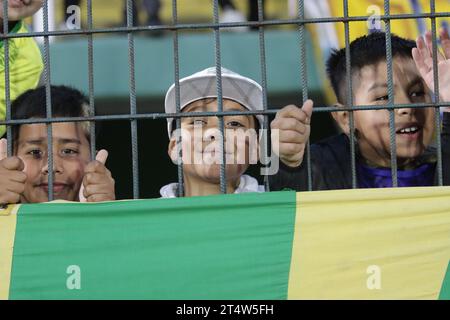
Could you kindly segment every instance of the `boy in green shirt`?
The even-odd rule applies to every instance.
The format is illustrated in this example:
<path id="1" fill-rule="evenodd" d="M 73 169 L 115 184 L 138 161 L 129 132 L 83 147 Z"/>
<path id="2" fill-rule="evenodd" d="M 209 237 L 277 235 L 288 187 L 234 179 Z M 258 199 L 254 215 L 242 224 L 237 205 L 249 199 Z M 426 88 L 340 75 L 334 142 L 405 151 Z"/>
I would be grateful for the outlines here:
<path id="1" fill-rule="evenodd" d="M 11 38 L 9 41 L 9 73 L 10 95 L 10 100 L 13 101 L 22 93 L 37 86 L 43 69 L 43 64 L 40 51 L 34 39 L 32 38 Z M 28 31 L 23 19 L 31 16 L 39 10 L 43 4 L 43 0 L 10 0 L 8 3 L 8 30 L 10 34 L 15 33 L 27 33 Z M 0 44 L 0 121 L 5 120 L 6 112 L 5 81 L 5 63 L 4 40 Z M 4 33 L 3 26 L 4 15 L 3 8 L 3 0 L 0 0 L 0 31 Z M 0 125 L 0 138 L 4 135 L 6 129 L 4 125 Z"/>

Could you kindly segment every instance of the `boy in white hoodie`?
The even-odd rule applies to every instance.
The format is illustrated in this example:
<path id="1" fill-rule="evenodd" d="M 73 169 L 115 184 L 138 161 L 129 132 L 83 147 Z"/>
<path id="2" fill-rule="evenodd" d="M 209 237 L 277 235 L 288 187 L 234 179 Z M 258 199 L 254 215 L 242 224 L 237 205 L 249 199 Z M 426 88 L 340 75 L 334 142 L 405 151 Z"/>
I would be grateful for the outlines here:
<path id="1" fill-rule="evenodd" d="M 239 112 L 263 110 L 262 101 L 262 88 L 257 82 L 226 69 L 222 68 L 222 84 L 223 112 L 233 112 L 237 114 L 223 117 L 224 125 L 224 141 L 225 157 L 222 156 L 220 124 L 219 117 L 204 116 L 206 112 L 218 112 L 218 96 L 216 90 L 216 68 L 212 67 L 194 74 L 179 81 L 180 93 L 180 110 L 184 113 L 204 113 L 196 117 L 181 117 L 181 129 L 175 130 L 175 119 L 167 118 L 169 139 L 168 154 L 174 163 L 183 163 L 184 195 L 179 187 L 178 183 L 171 183 L 161 188 L 160 193 L 163 198 L 171 198 L 179 196 L 201 196 L 221 193 L 220 182 L 220 172 L 221 164 L 225 158 L 226 185 L 227 193 L 264 192 L 264 187 L 258 184 L 256 179 L 244 173 L 251 164 L 256 164 L 258 160 L 258 129 L 262 128 L 263 116 L 259 115 L 238 115 Z M 176 112 L 175 85 L 173 84 L 166 93 L 165 112 L 171 114 Z M 182 157 L 178 154 L 181 149 Z"/>

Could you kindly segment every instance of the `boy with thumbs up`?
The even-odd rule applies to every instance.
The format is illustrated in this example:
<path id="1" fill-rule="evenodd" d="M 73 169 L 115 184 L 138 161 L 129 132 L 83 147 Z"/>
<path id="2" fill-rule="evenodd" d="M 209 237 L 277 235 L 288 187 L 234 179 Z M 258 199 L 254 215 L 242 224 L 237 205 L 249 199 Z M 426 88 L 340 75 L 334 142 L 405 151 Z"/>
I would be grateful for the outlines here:
<path id="1" fill-rule="evenodd" d="M 391 95 L 396 108 L 393 112 L 394 125 L 391 131 L 390 111 L 382 108 L 389 104 L 390 96 L 389 92 L 386 53 L 386 33 L 376 32 L 356 39 L 350 45 L 352 92 L 352 100 L 347 97 L 346 48 L 333 52 L 327 63 L 328 74 L 337 99 L 337 106 L 343 108 L 331 114 L 343 133 L 311 145 L 310 153 L 311 161 L 312 190 L 351 189 L 355 181 L 358 188 L 382 188 L 394 186 L 391 170 L 391 137 L 394 136 L 397 168 L 397 186 L 402 187 L 415 187 L 434 186 L 439 184 L 438 153 L 433 144 L 436 126 L 435 111 L 433 107 L 412 108 L 410 104 L 429 104 L 433 95 L 434 85 L 433 45 L 431 32 L 427 32 L 425 36 L 418 38 L 416 42 L 391 35 L 393 91 Z M 272 191 L 288 188 L 303 191 L 308 189 L 308 168 L 305 159 L 305 148 L 310 132 L 310 120 L 312 112 L 312 102 L 307 102 L 301 109 L 291 106 L 280 110 L 271 125 L 272 129 L 279 129 L 280 143 L 274 150 L 281 160 L 280 171 L 275 175 L 269 177 Z M 448 103 L 450 99 L 450 37 L 446 29 L 441 29 L 439 34 L 442 50 L 437 52 L 437 65 L 440 101 Z M 450 186 L 450 108 L 444 108 L 441 132 L 442 154 L 442 183 Z M 354 110 L 353 115 L 355 150 L 355 169 L 352 173 L 351 139 L 351 115 L 347 109 L 351 106 L 374 106 L 373 110 Z"/>
<path id="2" fill-rule="evenodd" d="M 54 199 L 73 201 L 91 202 L 110 201 L 115 200 L 114 180 L 110 172 L 105 166 L 106 159 L 108 155 L 106 150 L 101 150 L 97 155 L 95 161 L 91 161 L 89 126 L 89 122 L 64 122 L 52 124 L 52 136 L 53 168 L 48 168 L 48 157 L 49 151 L 46 124 L 26 124 L 13 126 L 13 157 L 6 157 L 6 139 L 1 139 L 0 144 L 0 204 L 19 203 L 36 203 L 48 201 L 49 184 L 48 179 L 49 174 L 53 174 L 53 191 Z M 52 109 L 53 117 L 84 117 L 88 115 L 86 98 L 77 90 L 63 86 L 51 86 Z M 12 105 L 13 119 L 46 118 L 46 98 L 44 86 L 25 92 Z"/>

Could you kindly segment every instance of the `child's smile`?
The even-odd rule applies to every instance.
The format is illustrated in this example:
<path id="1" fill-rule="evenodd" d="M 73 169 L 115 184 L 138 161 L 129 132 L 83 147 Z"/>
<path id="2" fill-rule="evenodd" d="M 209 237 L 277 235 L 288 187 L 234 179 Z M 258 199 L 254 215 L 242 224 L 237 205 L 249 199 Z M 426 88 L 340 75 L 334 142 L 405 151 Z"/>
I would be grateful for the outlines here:
<path id="1" fill-rule="evenodd" d="M 47 129 L 45 124 L 40 124 L 24 125 L 20 127 L 19 141 L 17 147 L 17 156 L 21 158 L 25 165 L 24 171 L 27 176 L 27 181 L 24 194 L 23 192 L 22 203 L 31 203 L 46 202 L 48 198 L 49 185 L 48 184 L 48 176 L 53 171 L 54 182 L 53 187 L 54 199 L 59 199 L 73 201 L 78 201 L 78 194 L 82 181 L 84 173 L 84 168 L 90 159 L 89 143 L 84 135 L 83 130 L 79 124 L 71 123 L 57 123 L 52 125 L 53 137 L 53 170 L 48 170 Z"/>
<path id="2" fill-rule="evenodd" d="M 434 108 L 398 108 L 394 110 L 397 156 L 400 166 L 421 155 L 430 144 L 434 133 Z M 358 111 L 354 112 L 355 120 L 356 135 L 360 152 L 367 161 L 380 166 L 390 166 L 390 143 L 389 110 L 370 110 L 368 111 Z M 412 59 L 395 57 L 393 63 L 394 104 L 426 103 L 430 101 L 429 93 L 418 72 Z M 355 78 L 359 77 L 358 81 L 359 85 L 355 90 L 354 105 L 384 105 L 388 103 L 388 93 L 386 63 L 382 61 L 376 65 L 372 65 L 362 68 Z"/>

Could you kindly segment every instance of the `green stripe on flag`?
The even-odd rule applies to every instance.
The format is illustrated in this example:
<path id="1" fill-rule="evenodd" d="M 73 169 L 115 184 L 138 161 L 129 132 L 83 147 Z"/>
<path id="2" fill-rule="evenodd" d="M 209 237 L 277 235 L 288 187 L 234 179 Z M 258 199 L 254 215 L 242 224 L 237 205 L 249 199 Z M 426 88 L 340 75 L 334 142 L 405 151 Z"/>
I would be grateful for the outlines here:
<path id="1" fill-rule="evenodd" d="M 450 300 L 450 261 L 447 270 L 446 275 L 444 279 L 442 287 L 439 298 L 441 300 Z"/>
<path id="2" fill-rule="evenodd" d="M 93 204 L 60 203 L 29 205 L 22 205 L 18 216 L 9 299 L 255 299 L 286 299 L 296 207 L 294 192 L 263 193 L 189 198 L 144 200 Z M 72 289 L 76 284 L 80 284 L 81 289 Z"/>

